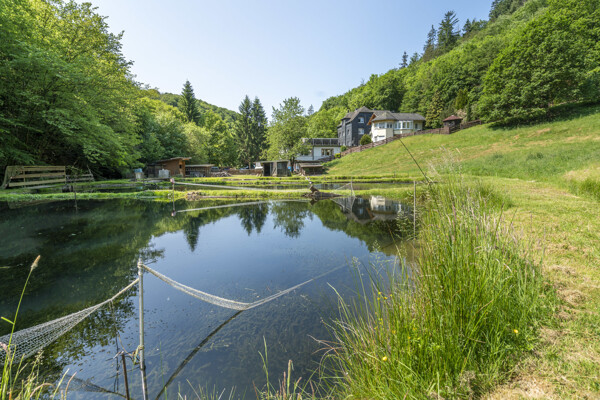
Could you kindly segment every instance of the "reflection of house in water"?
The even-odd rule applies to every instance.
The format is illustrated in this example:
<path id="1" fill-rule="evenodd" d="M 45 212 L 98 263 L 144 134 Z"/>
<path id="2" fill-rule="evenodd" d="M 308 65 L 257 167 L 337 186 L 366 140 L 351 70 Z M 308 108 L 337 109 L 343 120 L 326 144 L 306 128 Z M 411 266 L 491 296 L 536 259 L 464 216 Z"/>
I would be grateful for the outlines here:
<path id="1" fill-rule="evenodd" d="M 360 223 L 365 224 L 377 220 L 394 220 L 400 215 L 400 217 L 408 217 L 412 216 L 412 208 L 397 201 L 387 199 L 381 196 L 371 196 L 370 198 L 352 197 L 342 197 L 331 199 L 341 207 L 343 212 L 348 218 Z"/>

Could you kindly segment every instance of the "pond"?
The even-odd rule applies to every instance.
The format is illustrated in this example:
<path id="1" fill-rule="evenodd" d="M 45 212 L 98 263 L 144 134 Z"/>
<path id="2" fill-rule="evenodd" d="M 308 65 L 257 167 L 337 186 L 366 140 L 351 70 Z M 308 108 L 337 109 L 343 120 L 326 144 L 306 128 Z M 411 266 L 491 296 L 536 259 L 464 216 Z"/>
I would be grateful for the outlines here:
<path id="1" fill-rule="evenodd" d="M 214 201 L 165 203 L 135 200 L 79 201 L 75 210 L 73 202 L 53 202 L 34 204 L 0 204 L 0 234 L 3 240 L 0 250 L 0 316 L 12 317 L 31 262 L 40 253 L 42 258 L 29 283 L 18 320 L 19 330 L 72 313 L 106 300 L 137 278 L 137 258 L 155 270 L 185 285 L 218 296 L 243 302 L 252 302 L 321 275 L 318 279 L 255 309 L 239 312 L 206 303 L 179 291 L 148 273 L 144 275 L 144 307 L 148 397 L 153 398 L 165 391 L 175 398 L 178 392 L 190 395 L 199 388 L 236 388 L 236 395 L 253 397 L 253 386 L 262 387 L 266 381 L 261 356 L 267 346 L 269 372 L 274 384 L 287 368 L 288 360 L 293 360 L 295 378 L 307 379 L 320 362 L 322 346 L 316 340 L 330 338 L 326 323 L 336 316 L 337 300 L 333 287 L 345 296 L 351 296 L 357 282 L 357 272 L 371 263 L 390 266 L 397 263 L 398 242 L 403 238 L 396 218 L 410 218 L 411 210 L 402 204 L 379 197 L 367 198 L 343 198 L 313 203 L 302 201 L 270 201 L 204 210 L 195 209 L 227 204 Z M 124 386 L 115 355 L 121 350 L 134 351 L 138 344 L 138 294 L 136 286 L 112 304 L 99 310 L 45 349 L 40 372 L 51 381 L 66 372 L 77 377 L 71 382 L 69 398 L 113 398 L 109 392 L 124 393 Z M 139 397 L 141 381 L 139 371 L 129 364 L 130 391 Z M 0 336 L 9 332 L 7 324 L 1 324 Z"/>

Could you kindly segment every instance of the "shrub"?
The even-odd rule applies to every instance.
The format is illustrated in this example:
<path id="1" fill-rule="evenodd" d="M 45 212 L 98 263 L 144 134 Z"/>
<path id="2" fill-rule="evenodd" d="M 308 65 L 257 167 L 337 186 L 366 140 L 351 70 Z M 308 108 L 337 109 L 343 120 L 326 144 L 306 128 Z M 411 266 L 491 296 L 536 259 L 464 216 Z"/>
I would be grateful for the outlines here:
<path id="1" fill-rule="evenodd" d="M 343 145 L 342 145 L 340 149 L 341 152 L 343 152 L 347 150 L 347 146 Z"/>
<path id="2" fill-rule="evenodd" d="M 360 140 L 360 145 L 364 145 L 372 143 L 372 139 L 370 135 L 363 135 Z"/>

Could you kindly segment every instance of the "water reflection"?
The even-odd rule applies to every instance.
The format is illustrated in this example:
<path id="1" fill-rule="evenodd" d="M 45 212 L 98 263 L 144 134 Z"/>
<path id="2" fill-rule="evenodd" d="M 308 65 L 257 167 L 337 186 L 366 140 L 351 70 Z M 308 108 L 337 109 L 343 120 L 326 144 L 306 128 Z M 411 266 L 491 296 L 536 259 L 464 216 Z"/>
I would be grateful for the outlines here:
<path id="1" fill-rule="evenodd" d="M 18 324 L 20 329 L 63 316 L 105 300 L 135 279 L 137 256 L 141 256 L 156 269 L 185 284 L 224 297 L 249 302 L 294 285 L 357 258 L 367 263 L 374 257 L 392 262 L 394 253 L 387 246 L 404 236 L 394 213 L 407 214 L 411 210 L 399 204 L 376 198 L 347 201 L 289 202 L 262 202 L 249 205 L 183 212 L 190 209 L 225 205 L 224 201 L 176 202 L 173 216 L 171 204 L 130 200 L 80 201 L 76 213 L 71 202 L 46 203 L 17 208 L 0 205 L 0 235 L 5 238 L 0 249 L 0 266 L 5 277 L 0 283 L 0 315 L 12 315 L 30 263 L 38 253 L 44 257 L 27 290 Z M 353 287 L 352 276 L 346 268 L 260 308 L 239 314 L 200 302 L 174 290 L 151 276 L 145 280 L 148 378 L 150 393 L 159 394 L 164 384 L 172 378 L 169 395 L 177 394 L 179 385 L 189 388 L 187 380 L 220 387 L 250 388 L 264 380 L 259 353 L 268 342 L 271 376 L 277 376 L 285 369 L 290 358 L 294 360 L 297 376 L 307 377 L 318 361 L 317 346 L 310 336 L 325 338 L 328 334 L 321 320 L 335 314 L 336 306 L 329 284 L 341 290 Z M 134 350 L 137 345 L 137 293 L 133 290 L 130 295 L 115 302 L 114 307 L 100 310 L 47 349 L 42 371 L 49 377 L 58 377 L 67 368 L 79 378 L 115 392 L 117 363 L 112 357 L 121 349 Z M 139 389 L 139 375 L 130 376 L 132 392 Z M 94 398 L 91 393 L 83 393 L 81 398 Z M 0 327 L 0 334 L 8 333 L 5 325 Z"/>

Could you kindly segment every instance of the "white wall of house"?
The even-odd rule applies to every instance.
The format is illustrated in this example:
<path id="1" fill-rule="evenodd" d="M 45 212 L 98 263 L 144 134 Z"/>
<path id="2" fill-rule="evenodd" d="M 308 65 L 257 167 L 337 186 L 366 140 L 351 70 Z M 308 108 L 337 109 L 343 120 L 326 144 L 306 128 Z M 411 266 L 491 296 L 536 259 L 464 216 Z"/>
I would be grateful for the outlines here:
<path id="1" fill-rule="evenodd" d="M 328 156 L 337 154 L 341 153 L 341 146 L 313 146 L 311 150 L 308 155 L 298 155 L 296 159 L 299 161 L 315 161 Z"/>
<path id="2" fill-rule="evenodd" d="M 378 141 L 393 137 L 395 135 L 410 133 L 423 129 L 423 121 L 395 121 L 379 121 L 372 124 L 371 131 L 372 141 Z"/>

